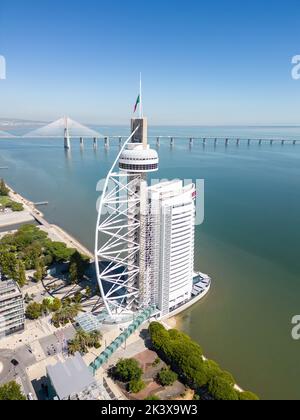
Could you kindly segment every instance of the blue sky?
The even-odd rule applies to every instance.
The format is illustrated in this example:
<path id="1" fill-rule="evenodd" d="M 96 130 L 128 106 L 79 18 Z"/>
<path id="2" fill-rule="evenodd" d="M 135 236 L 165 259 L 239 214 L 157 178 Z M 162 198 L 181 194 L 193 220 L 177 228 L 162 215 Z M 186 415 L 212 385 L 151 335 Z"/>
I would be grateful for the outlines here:
<path id="1" fill-rule="evenodd" d="M 39 120 L 51 120 L 66 114 L 85 123 L 127 124 L 138 92 L 139 72 L 143 72 L 144 98 L 144 109 L 152 124 L 279 124 L 300 123 L 300 81 L 291 79 L 292 56 L 300 53 L 300 0 L 242 0 L 212 0 L 208 1 L 194 0 L 105 0 L 42 0 L 0 0 L 0 54 L 7 58 L 7 80 L 0 82 L 0 117 L 12 117 Z"/>

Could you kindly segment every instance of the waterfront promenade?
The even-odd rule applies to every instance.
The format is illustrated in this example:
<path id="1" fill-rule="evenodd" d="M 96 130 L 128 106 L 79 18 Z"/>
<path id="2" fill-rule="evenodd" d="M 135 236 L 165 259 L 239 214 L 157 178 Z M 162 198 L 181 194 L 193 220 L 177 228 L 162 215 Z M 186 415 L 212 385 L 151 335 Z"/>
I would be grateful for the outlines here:
<path id="1" fill-rule="evenodd" d="M 17 202 L 22 204 L 24 208 L 23 212 L 8 213 L 0 216 L 0 228 L 19 225 L 23 223 L 36 222 L 40 225 L 41 229 L 45 231 L 48 235 L 51 240 L 65 243 L 68 248 L 75 248 L 79 252 L 87 256 L 93 260 L 94 259 L 94 255 L 76 239 L 68 233 L 61 228 L 55 225 L 49 224 L 44 217 L 43 213 L 36 208 L 34 203 L 27 199 L 23 197 L 12 189 L 8 184 L 10 198 Z"/>

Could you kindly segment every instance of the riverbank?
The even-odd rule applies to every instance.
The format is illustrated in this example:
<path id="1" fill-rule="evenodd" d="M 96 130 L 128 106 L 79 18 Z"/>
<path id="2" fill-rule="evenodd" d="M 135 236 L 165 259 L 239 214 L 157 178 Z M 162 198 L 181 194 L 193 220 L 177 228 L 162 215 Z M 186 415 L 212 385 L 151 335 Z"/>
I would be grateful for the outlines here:
<path id="1" fill-rule="evenodd" d="M 23 205 L 25 211 L 18 213 L 12 213 L 4 215 L 0 217 L 0 227 L 7 227 L 14 225 L 36 221 L 42 230 L 46 232 L 51 240 L 58 242 L 63 242 L 66 246 L 70 248 L 75 248 L 79 252 L 87 256 L 91 259 L 94 260 L 94 255 L 76 239 L 71 235 L 65 231 L 61 228 L 55 225 L 49 224 L 44 217 L 44 214 L 35 207 L 34 203 L 19 194 L 6 184 L 9 191 L 9 197 L 15 201 Z"/>

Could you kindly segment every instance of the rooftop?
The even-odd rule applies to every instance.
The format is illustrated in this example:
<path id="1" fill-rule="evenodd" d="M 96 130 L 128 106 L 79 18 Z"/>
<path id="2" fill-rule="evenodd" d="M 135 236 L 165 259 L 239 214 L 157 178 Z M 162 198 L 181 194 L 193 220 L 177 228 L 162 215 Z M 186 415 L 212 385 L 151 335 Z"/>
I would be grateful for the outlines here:
<path id="1" fill-rule="evenodd" d="M 53 366 L 47 366 L 47 373 L 55 390 L 57 397 L 61 400 L 65 400 L 80 394 L 95 384 L 95 380 L 90 369 L 86 365 L 83 359 L 79 353 L 76 353 L 75 356 L 65 361 L 64 363 L 60 362 Z"/>
<path id="2" fill-rule="evenodd" d="M 0 281 L 0 300 L 4 300 L 17 296 L 22 296 L 22 294 L 18 285 L 15 281 L 11 280 L 6 280 L 4 281 Z"/>

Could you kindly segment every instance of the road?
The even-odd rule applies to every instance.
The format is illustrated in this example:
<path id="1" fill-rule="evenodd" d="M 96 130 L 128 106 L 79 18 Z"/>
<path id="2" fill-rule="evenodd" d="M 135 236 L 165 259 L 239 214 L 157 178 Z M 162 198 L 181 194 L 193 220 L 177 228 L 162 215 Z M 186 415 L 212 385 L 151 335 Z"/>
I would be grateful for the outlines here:
<path id="1" fill-rule="evenodd" d="M 26 396 L 30 393 L 36 395 L 26 372 L 26 368 L 30 366 L 36 362 L 34 357 L 26 346 L 24 346 L 15 351 L 7 350 L 0 350 L 0 362 L 2 366 L 2 370 L 0 373 L 0 383 L 1 385 L 11 381 L 17 380 L 19 378 L 21 380 L 24 392 Z M 15 367 L 12 363 L 12 360 L 16 360 L 19 364 Z"/>

